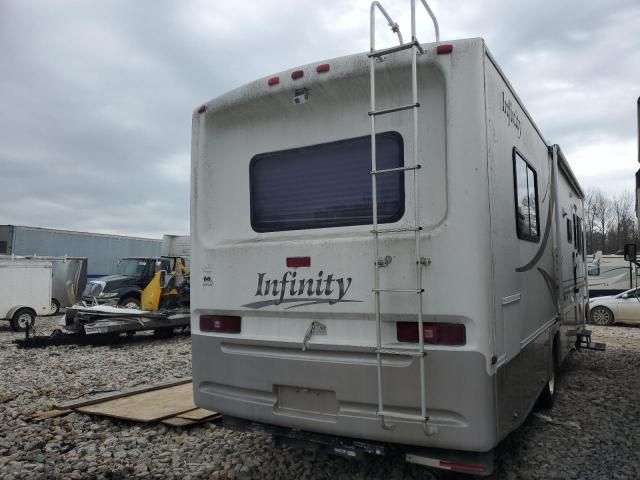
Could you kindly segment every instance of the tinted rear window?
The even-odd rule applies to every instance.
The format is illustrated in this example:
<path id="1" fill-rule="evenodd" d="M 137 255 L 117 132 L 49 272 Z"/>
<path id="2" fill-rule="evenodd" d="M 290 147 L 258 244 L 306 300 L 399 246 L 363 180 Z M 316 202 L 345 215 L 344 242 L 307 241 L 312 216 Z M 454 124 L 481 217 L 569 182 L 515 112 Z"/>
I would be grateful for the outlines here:
<path id="1" fill-rule="evenodd" d="M 263 232 L 372 224 L 371 171 L 371 136 L 350 139 L 287 150 L 256 155 L 250 164 L 251 224 L 254 231 Z M 377 175 L 378 223 L 390 223 L 399 220 L 404 212 L 404 172 Z M 398 132 L 387 132 L 376 135 L 377 169 L 403 167 L 403 140 Z"/>

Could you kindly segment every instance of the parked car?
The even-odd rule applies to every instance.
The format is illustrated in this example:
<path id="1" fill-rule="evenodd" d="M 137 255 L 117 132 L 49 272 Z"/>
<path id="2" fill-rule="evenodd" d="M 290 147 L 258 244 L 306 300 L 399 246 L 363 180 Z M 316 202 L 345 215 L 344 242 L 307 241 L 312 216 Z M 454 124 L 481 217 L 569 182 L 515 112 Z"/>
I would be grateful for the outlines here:
<path id="1" fill-rule="evenodd" d="M 640 287 L 625 291 L 617 295 L 598 297 L 590 300 L 589 305 L 590 312 L 589 317 L 591 323 L 599 325 L 610 325 L 616 322 L 640 323 Z"/>

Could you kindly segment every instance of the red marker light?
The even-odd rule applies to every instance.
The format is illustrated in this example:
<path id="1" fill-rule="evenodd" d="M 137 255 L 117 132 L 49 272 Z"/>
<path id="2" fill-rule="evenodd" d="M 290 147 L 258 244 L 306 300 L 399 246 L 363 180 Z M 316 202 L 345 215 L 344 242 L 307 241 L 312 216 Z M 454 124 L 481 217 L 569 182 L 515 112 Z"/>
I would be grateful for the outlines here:
<path id="1" fill-rule="evenodd" d="M 304 75 L 304 71 L 302 70 L 296 70 L 291 73 L 291 78 L 295 80 L 303 77 Z"/>
<path id="2" fill-rule="evenodd" d="M 453 50 L 453 45 L 449 44 L 443 44 L 438 46 L 437 45 L 436 51 L 438 55 L 445 54 L 450 54 Z"/>
<path id="3" fill-rule="evenodd" d="M 306 256 L 308 257 L 287 257 L 286 260 L 286 266 L 289 268 L 311 267 L 311 262 L 310 257 Z"/>
<path id="4" fill-rule="evenodd" d="M 278 78 L 280 77 L 276 76 L 268 79 L 268 82 L 267 82 L 269 86 L 273 86 L 279 84 L 280 79 Z"/>
<path id="5" fill-rule="evenodd" d="M 204 113 L 207 109 L 206 105 L 202 105 L 197 109 L 197 113 L 200 114 Z"/>
<path id="6" fill-rule="evenodd" d="M 201 315 L 200 318 L 200 330 L 204 332 L 231 333 L 235 334 L 241 332 L 241 317 L 235 316 L 205 315 Z"/>
<path id="7" fill-rule="evenodd" d="M 319 73 L 324 73 L 330 71 L 330 64 L 321 64 L 316 67 L 316 72 Z"/>

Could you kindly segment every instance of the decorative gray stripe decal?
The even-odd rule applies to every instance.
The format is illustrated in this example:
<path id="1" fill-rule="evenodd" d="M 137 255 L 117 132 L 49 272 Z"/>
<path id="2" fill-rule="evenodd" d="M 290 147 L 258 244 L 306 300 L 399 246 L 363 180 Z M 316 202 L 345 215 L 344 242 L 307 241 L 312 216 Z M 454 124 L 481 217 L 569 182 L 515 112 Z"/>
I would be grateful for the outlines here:
<path id="1" fill-rule="evenodd" d="M 352 303 L 362 303 L 362 301 L 356 300 L 341 300 L 337 301 L 332 299 L 301 298 L 300 298 L 281 299 L 281 301 L 277 299 L 260 301 L 242 305 L 242 307 L 257 309 L 268 306 L 277 305 L 283 303 L 295 303 L 297 304 L 286 308 L 288 309 L 306 305 L 321 304 Z"/>
<path id="2" fill-rule="evenodd" d="M 541 275 L 545 281 L 553 300 L 555 305 L 558 305 L 558 300 L 557 293 L 556 284 L 552 276 L 547 272 L 541 268 L 536 268 Z"/>

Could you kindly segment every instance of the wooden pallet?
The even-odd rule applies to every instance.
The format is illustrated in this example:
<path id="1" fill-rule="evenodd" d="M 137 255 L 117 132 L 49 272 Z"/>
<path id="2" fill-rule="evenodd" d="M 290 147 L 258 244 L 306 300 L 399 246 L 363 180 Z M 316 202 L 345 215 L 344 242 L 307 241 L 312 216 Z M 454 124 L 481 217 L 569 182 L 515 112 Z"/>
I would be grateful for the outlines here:
<path id="1" fill-rule="evenodd" d="M 155 385 L 147 385 L 116 392 L 111 392 L 58 404 L 50 411 L 37 413 L 27 418 L 33 421 L 41 420 L 67 414 L 73 411 L 88 414 L 142 422 L 160 422 L 173 426 L 186 426 L 216 420 L 220 417 L 219 413 L 195 407 L 193 400 L 193 388 L 191 378 L 163 382 Z"/>

